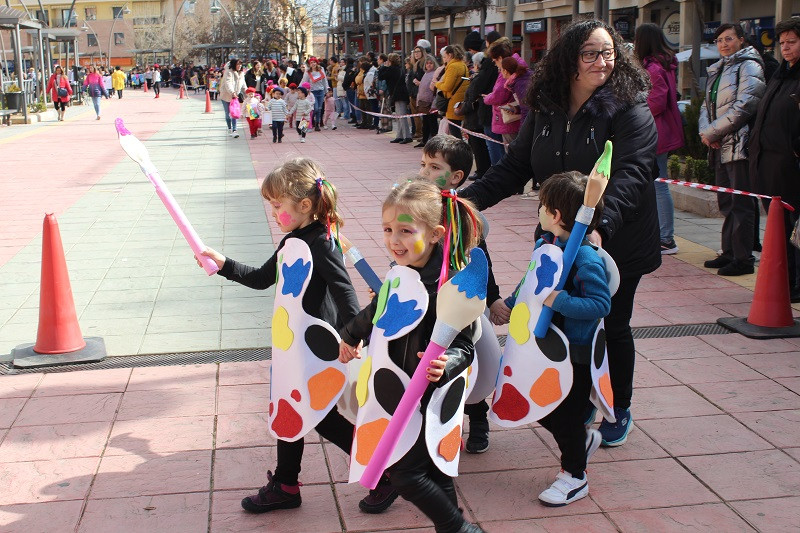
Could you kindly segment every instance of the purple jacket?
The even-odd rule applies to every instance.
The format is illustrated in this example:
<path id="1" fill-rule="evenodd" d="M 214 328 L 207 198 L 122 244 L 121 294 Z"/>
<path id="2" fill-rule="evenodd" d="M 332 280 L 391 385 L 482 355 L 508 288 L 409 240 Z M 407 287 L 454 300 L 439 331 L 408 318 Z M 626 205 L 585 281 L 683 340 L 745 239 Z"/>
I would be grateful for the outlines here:
<path id="1" fill-rule="evenodd" d="M 524 105 L 520 105 L 522 114 L 521 120 L 508 123 L 503 122 L 500 106 L 513 102 L 515 93 L 520 103 L 524 102 L 531 75 L 526 63 L 516 52 L 513 56 L 519 64 L 527 67 L 523 75 L 517 77 L 513 85 L 513 92 L 505 87 L 506 79 L 500 74 L 497 78 L 492 92 L 484 98 L 484 103 L 492 106 L 492 132 L 498 134 L 509 134 L 518 133 L 523 122 L 529 110 L 528 106 Z"/>
<path id="2" fill-rule="evenodd" d="M 650 56 L 643 59 L 643 65 L 650 75 L 652 87 L 648 97 L 648 104 L 655 121 L 658 134 L 657 154 L 663 154 L 684 146 L 684 135 L 682 119 L 677 103 L 676 80 L 677 60 L 674 58 L 666 71 L 657 58 Z"/>

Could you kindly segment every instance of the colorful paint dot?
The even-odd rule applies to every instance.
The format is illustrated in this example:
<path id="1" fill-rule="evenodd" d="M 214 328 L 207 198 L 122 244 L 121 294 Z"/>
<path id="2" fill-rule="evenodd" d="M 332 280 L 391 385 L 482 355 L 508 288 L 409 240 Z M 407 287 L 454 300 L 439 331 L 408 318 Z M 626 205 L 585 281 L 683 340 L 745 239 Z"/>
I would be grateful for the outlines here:
<path id="1" fill-rule="evenodd" d="M 289 326 L 289 316 L 287 310 L 283 307 L 278 307 L 274 313 L 272 321 L 272 343 L 274 347 L 284 351 L 288 350 L 292 344 L 294 335 Z"/>
<path id="2" fill-rule="evenodd" d="M 414 244 L 414 252 L 417 254 L 421 254 L 424 250 L 425 246 L 423 241 L 421 240 L 417 240 Z"/>
<path id="3" fill-rule="evenodd" d="M 509 323 L 509 334 L 518 345 L 524 345 L 530 338 L 530 330 L 528 325 L 531 315 L 528 307 L 525 302 L 519 302 L 512 310 Z"/>
<path id="4" fill-rule="evenodd" d="M 436 179 L 436 184 L 441 188 L 446 186 L 447 184 L 447 182 L 445 178 L 444 177 L 440 177 Z"/>
<path id="5" fill-rule="evenodd" d="M 506 366 L 503 371 L 504 375 L 510 377 L 512 376 L 512 370 L 510 366 Z"/>
<path id="6" fill-rule="evenodd" d="M 356 396 L 359 407 L 363 407 L 367 401 L 368 395 L 368 383 L 371 372 L 372 361 L 372 357 L 366 357 L 359 371 L 356 386 Z"/>
<path id="7" fill-rule="evenodd" d="M 293 217 L 287 212 L 285 212 L 285 211 L 278 214 L 279 221 L 282 225 L 287 226 L 293 223 L 294 221 Z"/>
<path id="8" fill-rule="evenodd" d="M 397 221 L 400 222 L 413 223 L 414 221 L 412 216 L 408 214 L 399 214 L 397 217 Z"/>
<path id="9" fill-rule="evenodd" d="M 300 392 L 296 389 L 294 389 L 291 393 L 291 395 L 290 395 L 295 401 L 300 402 L 301 400 L 301 396 Z"/>
<path id="10" fill-rule="evenodd" d="M 400 283 L 400 277 L 393 279 L 391 284 L 392 288 L 396 288 L 399 287 Z"/>

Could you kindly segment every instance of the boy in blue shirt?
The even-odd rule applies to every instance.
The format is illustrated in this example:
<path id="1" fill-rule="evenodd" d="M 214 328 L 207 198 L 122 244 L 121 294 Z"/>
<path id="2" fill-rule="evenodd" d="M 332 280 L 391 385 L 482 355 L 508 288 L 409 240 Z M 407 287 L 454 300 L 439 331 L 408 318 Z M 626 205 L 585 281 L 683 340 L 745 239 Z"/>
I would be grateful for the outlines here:
<path id="1" fill-rule="evenodd" d="M 588 459 L 600 445 L 602 438 L 599 431 L 584 427 L 585 409 L 589 403 L 592 384 L 590 365 L 593 338 L 599 321 L 610 312 L 611 299 L 604 261 L 585 238 L 567 275 L 567 279 L 563 290 L 554 290 L 543 303 L 554 310 L 553 324 L 559 327 L 568 340 L 573 372 L 572 388 L 562 402 L 548 415 L 538 422 L 553 435 L 561 452 L 561 470 L 553 484 L 539 495 L 539 501 L 548 506 L 563 506 L 588 495 L 588 479 L 585 472 Z M 547 243 L 564 249 L 574 224 L 576 215 L 583 202 L 587 177 L 579 172 L 572 171 L 551 176 L 541 185 L 540 196 L 539 219 L 543 234 L 536 244 L 537 248 Z M 596 227 L 603 210 L 602 198 L 596 207 L 587 235 Z M 515 302 L 506 300 L 512 307 Z"/>

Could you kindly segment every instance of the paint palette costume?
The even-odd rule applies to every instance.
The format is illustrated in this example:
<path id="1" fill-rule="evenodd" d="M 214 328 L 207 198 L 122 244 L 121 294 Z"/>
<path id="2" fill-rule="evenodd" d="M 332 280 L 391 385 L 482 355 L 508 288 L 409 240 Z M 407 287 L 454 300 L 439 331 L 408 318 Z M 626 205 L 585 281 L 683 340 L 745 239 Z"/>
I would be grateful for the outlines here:
<path id="1" fill-rule="evenodd" d="M 558 327 L 551 323 L 544 338 L 537 338 L 533 332 L 542 309 L 544 300 L 551 294 L 563 274 L 562 249 L 554 245 L 544 244 L 534 251 L 527 272 L 519 289 L 516 302 L 511 314 L 508 337 L 500 366 L 493 403 L 489 414 L 490 420 L 503 427 L 513 427 L 534 422 L 550 414 L 564 399 L 572 388 L 573 372 L 568 339 Z M 591 363 L 592 387 L 590 398 L 607 420 L 614 422 L 613 403 L 605 344 L 605 330 L 601 319 L 593 338 Z M 597 251 L 604 261 L 612 295 L 619 284 L 619 274 L 613 261 L 606 252 Z"/>
<path id="2" fill-rule="evenodd" d="M 402 369 L 391 360 L 388 349 L 389 341 L 402 337 L 417 327 L 423 319 L 429 304 L 428 294 L 416 271 L 402 266 L 395 266 L 389 272 L 381 289 L 367 356 L 361 365 L 355 394 L 359 405 L 354 442 L 351 457 L 350 483 L 359 481 L 411 379 Z M 429 452 L 434 463 L 443 473 L 456 476 L 461 438 L 461 424 L 467 379 L 467 369 L 445 385 L 436 388 L 426 409 L 425 420 L 419 408 L 415 410 L 407 427 L 390 457 L 389 465 L 393 464 L 409 451 L 424 428 Z"/>
<path id="3" fill-rule="evenodd" d="M 272 355 L 270 399 L 268 415 L 270 433 L 275 437 L 290 442 L 298 440 L 319 424 L 336 403 L 344 389 L 346 378 L 346 368 L 338 359 L 339 336 L 333 327 L 323 320 L 308 315 L 303 309 L 302 300 L 313 271 L 313 263 L 310 249 L 304 241 L 296 238 L 289 238 L 285 242 L 278 259 L 275 303 L 272 324 Z"/>

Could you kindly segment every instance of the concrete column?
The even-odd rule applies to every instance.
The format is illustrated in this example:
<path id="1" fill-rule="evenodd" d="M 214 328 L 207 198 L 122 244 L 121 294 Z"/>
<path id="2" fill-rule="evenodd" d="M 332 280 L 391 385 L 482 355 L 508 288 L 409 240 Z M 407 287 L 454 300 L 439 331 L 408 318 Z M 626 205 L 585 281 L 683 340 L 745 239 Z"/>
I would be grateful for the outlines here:
<path id="1" fill-rule="evenodd" d="M 481 37 L 485 39 L 485 25 L 487 14 L 487 10 L 486 6 L 485 6 L 481 8 L 480 17 L 480 33 Z"/>
<path id="2" fill-rule="evenodd" d="M 734 13 L 734 4 L 733 0 L 722 0 L 721 5 L 721 23 L 731 23 L 735 22 Z"/>
<path id="3" fill-rule="evenodd" d="M 415 32 L 415 19 L 411 18 L 409 21 L 410 28 L 409 29 L 409 47 L 408 45 L 409 54 L 413 54 L 413 50 L 416 45 Z"/>
<path id="4" fill-rule="evenodd" d="M 572 20 L 574 21 L 578 19 L 579 15 L 579 1 L 581 0 L 572 0 Z"/>
<path id="5" fill-rule="evenodd" d="M 699 86 L 699 77 L 704 75 L 700 66 L 699 53 L 703 29 L 701 20 L 694 0 L 681 0 L 680 5 L 680 34 L 679 41 L 681 50 L 692 48 L 692 59 L 687 63 L 680 63 L 679 80 L 681 91 L 685 93 L 685 89 L 690 89 L 692 97 L 698 94 Z"/>
<path id="6" fill-rule="evenodd" d="M 449 19 L 448 40 L 448 45 L 453 45 L 455 41 L 455 34 L 454 25 L 455 15 L 451 14 L 448 18 Z"/>
<path id="7" fill-rule="evenodd" d="M 405 52 L 407 48 L 407 40 L 406 23 L 406 19 L 404 15 L 401 15 L 401 20 L 400 24 L 401 32 L 401 55 L 404 59 L 405 55 Z"/>
<path id="8" fill-rule="evenodd" d="M 515 4 L 516 0 L 507 0 L 506 14 L 505 21 L 505 35 L 508 39 L 512 40 L 513 36 L 513 29 L 515 8 Z"/>
<path id="9" fill-rule="evenodd" d="M 344 32 L 344 37 L 345 41 L 344 48 L 345 55 L 350 55 L 350 42 L 349 33 L 346 29 Z"/>
<path id="10" fill-rule="evenodd" d="M 22 54 L 21 50 L 22 44 L 19 25 L 15 25 L 14 29 L 15 53 L 15 61 L 16 63 L 15 68 L 17 75 L 17 85 L 24 90 L 23 80 L 24 78 L 24 65 L 22 59 Z M 27 123 L 28 116 L 26 95 L 23 91 L 23 108 L 22 110 L 25 123 Z"/>
<path id="11" fill-rule="evenodd" d="M 594 0 L 594 9 L 593 7 L 594 14 L 594 18 L 599 20 L 603 20 L 604 19 L 603 14 L 603 0 Z"/>
<path id="12" fill-rule="evenodd" d="M 432 39 L 431 26 L 430 7 L 425 6 L 425 38 L 431 45 L 431 49 L 434 55 L 438 52 L 434 48 L 436 48 L 436 43 Z"/>

